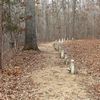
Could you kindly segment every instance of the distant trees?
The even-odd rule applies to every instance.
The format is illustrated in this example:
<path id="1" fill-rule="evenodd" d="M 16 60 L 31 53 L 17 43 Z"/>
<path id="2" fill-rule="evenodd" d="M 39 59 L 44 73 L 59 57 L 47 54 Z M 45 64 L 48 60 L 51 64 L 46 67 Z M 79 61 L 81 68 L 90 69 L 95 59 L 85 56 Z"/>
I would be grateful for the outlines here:
<path id="1" fill-rule="evenodd" d="M 99 28 L 100 24 L 98 20 L 100 20 L 100 2 L 99 0 L 51 0 L 51 2 L 50 2 L 46 0 L 41 0 L 40 5 L 39 4 L 40 11 L 47 11 L 48 13 L 47 15 L 45 14 L 46 17 L 44 19 L 44 16 L 40 16 L 40 23 L 43 23 L 39 26 L 41 26 L 39 30 L 43 29 L 39 32 L 38 35 L 42 33 L 43 30 L 44 29 L 45 31 L 44 30 L 45 39 L 50 35 L 49 41 L 50 40 L 54 39 L 63 38 L 61 37 L 68 39 L 66 38 L 70 38 L 71 39 L 72 37 L 77 39 L 86 38 L 100 38 L 100 32 Z M 44 4 L 48 8 L 44 7 L 44 9 L 41 5 L 46 2 L 46 5 Z M 47 26 L 44 22 L 48 22 L 49 23 Z M 47 31 L 46 30 L 49 29 L 49 32 Z M 47 21 L 46 16 L 48 19 Z M 40 40 L 42 38 L 41 36 Z M 44 27 L 46 28 L 42 28 Z"/>

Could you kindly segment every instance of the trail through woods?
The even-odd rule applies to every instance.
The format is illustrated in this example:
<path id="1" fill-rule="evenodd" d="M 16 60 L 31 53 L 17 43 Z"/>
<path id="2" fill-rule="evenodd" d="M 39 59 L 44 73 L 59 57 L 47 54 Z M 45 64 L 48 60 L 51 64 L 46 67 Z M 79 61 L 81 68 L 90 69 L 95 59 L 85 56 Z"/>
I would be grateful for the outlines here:
<path id="1" fill-rule="evenodd" d="M 13 58 L 13 60 L 10 65 L 11 69 L 12 64 L 14 67 L 15 65 L 14 72 L 13 71 L 12 73 L 13 69 L 8 72 L 6 71 L 1 75 L 0 76 L 1 83 L 0 84 L 0 100 L 95 100 L 97 99 L 93 99 L 89 92 L 87 92 L 87 88 L 85 83 L 87 80 L 91 84 L 93 80 L 91 76 L 83 75 L 82 74 L 72 75 L 67 71 L 67 67 L 62 59 L 60 59 L 58 52 L 55 51 L 52 43 L 49 43 L 45 44 L 41 44 L 39 47 L 41 51 L 41 53 L 39 54 L 34 54 L 33 51 L 23 52 L 25 53 L 19 54 L 16 58 L 16 59 Z M 15 59 L 16 62 L 14 62 Z M 24 58 L 23 56 L 24 54 Z"/>
<path id="2" fill-rule="evenodd" d="M 44 54 L 46 57 L 47 58 L 45 62 L 45 68 L 42 70 L 36 70 L 36 71 L 32 73 L 32 78 L 34 81 L 34 82 L 38 84 L 38 88 L 36 88 L 36 97 L 40 99 L 38 100 L 90 100 L 89 95 L 86 91 L 86 87 L 82 85 L 83 79 L 86 78 L 87 78 L 87 76 L 77 75 L 73 75 L 69 74 L 67 70 L 67 66 L 63 64 L 63 60 L 61 60 L 58 53 L 54 51 L 53 46 L 52 48 L 52 44 L 44 44 L 46 45 L 42 45 L 41 48 L 42 51 L 45 51 L 45 54 Z"/>

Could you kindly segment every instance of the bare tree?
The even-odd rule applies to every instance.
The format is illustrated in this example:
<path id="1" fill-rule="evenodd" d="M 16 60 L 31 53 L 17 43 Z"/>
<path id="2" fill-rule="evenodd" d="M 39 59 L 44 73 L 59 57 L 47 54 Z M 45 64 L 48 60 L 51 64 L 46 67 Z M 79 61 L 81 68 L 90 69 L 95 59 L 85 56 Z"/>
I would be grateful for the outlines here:
<path id="1" fill-rule="evenodd" d="M 62 0 L 62 6 L 64 19 L 65 31 L 65 36 L 66 40 L 68 36 L 68 32 L 67 21 L 68 17 L 66 13 L 66 0 Z M 67 13 L 68 13 L 68 12 L 67 11 Z"/>
<path id="2" fill-rule="evenodd" d="M 73 14 L 71 15 L 73 15 L 72 28 L 72 36 L 75 37 L 75 21 L 76 9 L 76 4 L 77 0 L 73 0 L 73 5 L 72 10 L 73 8 Z"/>

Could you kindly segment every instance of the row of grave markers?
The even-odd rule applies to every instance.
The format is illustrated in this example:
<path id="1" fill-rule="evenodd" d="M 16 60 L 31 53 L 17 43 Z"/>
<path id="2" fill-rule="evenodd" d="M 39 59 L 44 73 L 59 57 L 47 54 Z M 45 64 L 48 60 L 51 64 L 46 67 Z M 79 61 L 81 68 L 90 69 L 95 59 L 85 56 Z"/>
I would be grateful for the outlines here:
<path id="1" fill-rule="evenodd" d="M 66 63 L 67 69 L 71 74 L 76 74 L 77 70 L 76 72 L 76 68 L 74 64 L 74 60 L 69 58 L 67 54 L 66 54 L 64 49 L 63 44 L 65 41 L 65 39 L 60 39 L 62 40 L 59 39 L 58 41 L 56 40 L 53 45 L 54 49 L 59 52 L 60 56 L 61 59 L 65 59 L 64 60 L 65 65 Z"/>

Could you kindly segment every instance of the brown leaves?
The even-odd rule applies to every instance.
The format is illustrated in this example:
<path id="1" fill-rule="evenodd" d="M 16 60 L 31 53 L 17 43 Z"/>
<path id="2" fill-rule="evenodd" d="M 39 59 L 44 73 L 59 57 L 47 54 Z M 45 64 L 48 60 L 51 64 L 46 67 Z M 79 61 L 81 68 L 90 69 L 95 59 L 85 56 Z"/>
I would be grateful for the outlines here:
<path id="1" fill-rule="evenodd" d="M 34 88 L 36 84 L 33 81 L 30 75 L 31 75 L 31 72 L 38 69 L 42 69 L 39 67 L 43 67 L 38 64 L 42 65 L 42 59 L 45 59 L 43 55 L 42 54 L 35 51 L 31 51 L 31 50 L 29 51 L 23 51 L 23 52 L 21 51 L 14 56 L 3 70 L 4 71 L 0 73 L 0 94 L 1 92 L 0 100 L 21 100 L 19 99 L 25 100 L 27 97 L 27 100 L 34 100 Z"/>
<path id="2" fill-rule="evenodd" d="M 87 89 L 88 88 L 89 88 L 88 91 L 91 91 L 89 92 L 94 95 L 91 96 L 95 97 L 95 100 L 100 100 L 98 99 L 100 96 L 100 83 L 99 85 L 98 81 L 100 78 L 100 40 L 76 40 L 74 41 L 67 41 L 64 45 L 65 48 L 69 56 L 73 58 L 75 61 L 76 66 L 78 67 L 78 71 L 81 73 L 91 76 L 94 80 L 95 81 L 91 84 L 93 85 L 88 85 Z M 86 81 L 86 84 L 90 83 L 88 84 L 92 83 L 88 81 L 90 80 Z"/>
<path id="3" fill-rule="evenodd" d="M 98 40 L 79 40 L 75 41 L 70 41 L 64 44 L 65 47 L 67 51 L 69 56 L 75 59 L 76 62 L 78 67 L 80 67 L 78 68 L 82 70 L 84 69 L 88 69 L 88 73 L 90 73 L 98 76 L 100 73 L 100 41 Z M 81 65 L 83 66 L 80 66 Z"/>
<path id="4" fill-rule="evenodd" d="M 95 86 L 94 84 L 94 88 L 97 93 L 99 93 L 100 96 L 100 84 L 96 84 Z"/>
<path id="5" fill-rule="evenodd" d="M 16 66 L 15 68 L 8 68 L 3 70 L 3 74 L 5 74 L 9 76 L 13 75 L 16 76 L 23 74 L 22 73 L 22 69 L 20 67 Z"/>

